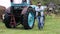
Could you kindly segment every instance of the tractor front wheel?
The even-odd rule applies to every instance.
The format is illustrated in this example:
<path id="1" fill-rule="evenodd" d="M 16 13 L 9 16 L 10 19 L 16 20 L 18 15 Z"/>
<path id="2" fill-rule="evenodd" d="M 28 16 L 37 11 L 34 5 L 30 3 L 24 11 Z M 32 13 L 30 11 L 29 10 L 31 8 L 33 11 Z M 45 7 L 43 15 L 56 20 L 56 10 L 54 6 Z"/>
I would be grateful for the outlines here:
<path id="1" fill-rule="evenodd" d="M 29 9 L 26 13 L 26 14 L 23 15 L 23 24 L 25 29 L 32 29 L 34 25 L 35 19 L 35 13 L 33 9 Z"/>

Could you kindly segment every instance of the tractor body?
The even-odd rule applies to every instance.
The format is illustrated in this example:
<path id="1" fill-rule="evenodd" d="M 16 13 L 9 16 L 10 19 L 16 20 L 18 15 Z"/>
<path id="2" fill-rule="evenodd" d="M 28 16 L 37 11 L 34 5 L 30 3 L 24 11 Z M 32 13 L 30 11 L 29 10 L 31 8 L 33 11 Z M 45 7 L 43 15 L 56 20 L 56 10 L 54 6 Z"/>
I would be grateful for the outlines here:
<path id="1" fill-rule="evenodd" d="M 10 12 L 7 11 L 5 14 L 3 21 L 4 22 L 6 27 L 9 28 L 14 28 L 19 25 L 22 24 L 23 25 L 25 29 L 32 29 L 34 25 L 35 17 L 35 10 L 34 9 L 31 5 L 31 0 L 11 0 L 11 3 Z"/>

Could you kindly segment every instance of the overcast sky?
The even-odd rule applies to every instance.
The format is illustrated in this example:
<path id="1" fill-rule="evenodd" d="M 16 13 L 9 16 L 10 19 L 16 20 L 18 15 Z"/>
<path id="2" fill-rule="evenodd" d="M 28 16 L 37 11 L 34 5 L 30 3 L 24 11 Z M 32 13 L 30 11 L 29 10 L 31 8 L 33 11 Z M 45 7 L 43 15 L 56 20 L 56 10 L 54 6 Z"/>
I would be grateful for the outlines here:
<path id="1" fill-rule="evenodd" d="M 7 8 L 11 6 L 10 1 L 11 0 L 0 0 L 0 4 L 1 6 L 5 6 Z M 22 3 L 22 0 L 14 0 L 14 3 Z"/>
<path id="2" fill-rule="evenodd" d="M 0 0 L 0 4 L 1 6 L 5 6 L 6 8 L 10 7 L 10 0 Z"/>

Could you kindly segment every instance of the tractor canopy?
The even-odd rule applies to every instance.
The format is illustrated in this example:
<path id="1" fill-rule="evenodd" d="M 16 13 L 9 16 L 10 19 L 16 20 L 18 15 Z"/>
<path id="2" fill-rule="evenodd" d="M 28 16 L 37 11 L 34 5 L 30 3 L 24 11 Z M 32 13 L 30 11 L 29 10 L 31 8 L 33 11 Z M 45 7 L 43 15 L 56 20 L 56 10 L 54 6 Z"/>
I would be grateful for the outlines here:
<path id="1" fill-rule="evenodd" d="M 11 0 L 11 6 L 29 6 L 30 4 L 30 0 Z"/>

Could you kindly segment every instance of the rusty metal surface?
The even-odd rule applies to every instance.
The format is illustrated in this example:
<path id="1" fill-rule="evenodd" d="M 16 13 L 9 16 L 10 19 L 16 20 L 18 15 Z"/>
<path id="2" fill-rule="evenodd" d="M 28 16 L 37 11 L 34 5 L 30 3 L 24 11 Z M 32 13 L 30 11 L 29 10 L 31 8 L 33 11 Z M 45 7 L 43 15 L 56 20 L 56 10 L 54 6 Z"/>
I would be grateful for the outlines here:
<path id="1" fill-rule="evenodd" d="M 27 11 L 28 7 L 24 7 L 21 14 L 25 14 Z"/>

